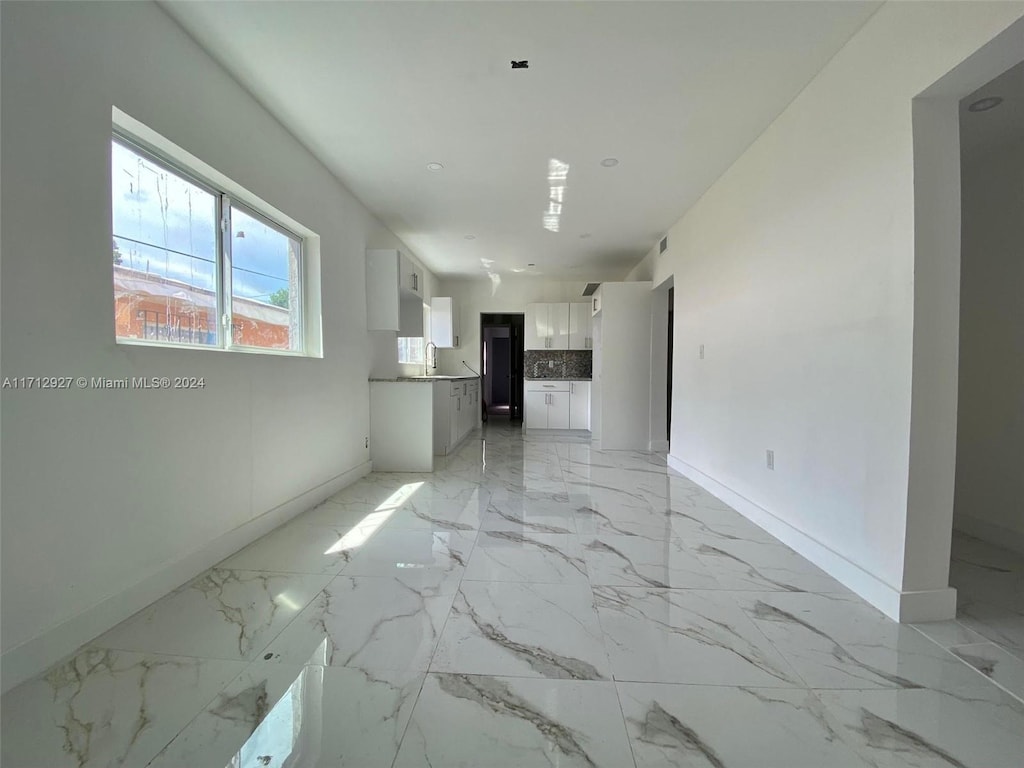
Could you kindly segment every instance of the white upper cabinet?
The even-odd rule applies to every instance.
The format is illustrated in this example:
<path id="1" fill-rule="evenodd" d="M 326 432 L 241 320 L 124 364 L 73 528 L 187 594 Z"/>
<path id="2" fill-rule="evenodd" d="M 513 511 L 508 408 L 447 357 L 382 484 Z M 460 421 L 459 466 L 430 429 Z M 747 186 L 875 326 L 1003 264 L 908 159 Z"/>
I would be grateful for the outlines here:
<path id="1" fill-rule="evenodd" d="M 549 349 L 570 349 L 569 338 L 570 312 L 568 303 L 554 303 L 548 305 L 549 309 L 549 320 L 552 331 Z"/>
<path id="2" fill-rule="evenodd" d="M 524 332 L 524 348 L 528 350 L 536 350 L 547 349 L 551 332 L 549 317 L 549 304 L 532 303 L 526 306 L 524 321 L 525 325 Z"/>
<path id="3" fill-rule="evenodd" d="M 423 277 L 422 270 L 413 263 L 405 254 L 400 254 L 400 289 L 404 292 L 414 294 L 422 299 L 423 293 Z"/>
<path id="4" fill-rule="evenodd" d="M 568 349 L 577 350 L 588 350 L 593 348 L 592 335 L 592 325 L 593 317 L 590 302 L 569 304 L 569 326 Z"/>
<path id="5" fill-rule="evenodd" d="M 413 300 L 417 299 L 422 313 L 422 271 L 406 256 L 397 250 L 388 249 L 366 251 L 367 330 L 383 330 L 402 331 L 402 300 L 406 300 L 406 326 L 412 316 L 409 312 L 413 305 Z M 418 325 L 422 336 L 422 318 Z"/>
<path id="6" fill-rule="evenodd" d="M 587 381 L 575 381 L 570 383 L 569 408 L 569 429 L 578 430 L 590 430 L 590 404 L 591 382 Z"/>
<path id="7" fill-rule="evenodd" d="M 430 328 L 430 340 L 439 348 L 455 348 L 460 346 L 460 328 L 458 308 L 452 297 L 435 297 L 431 299 Z"/>
<path id="8" fill-rule="evenodd" d="M 525 315 L 524 348 L 530 350 L 570 349 L 570 305 L 566 303 L 534 303 L 527 305 Z"/>

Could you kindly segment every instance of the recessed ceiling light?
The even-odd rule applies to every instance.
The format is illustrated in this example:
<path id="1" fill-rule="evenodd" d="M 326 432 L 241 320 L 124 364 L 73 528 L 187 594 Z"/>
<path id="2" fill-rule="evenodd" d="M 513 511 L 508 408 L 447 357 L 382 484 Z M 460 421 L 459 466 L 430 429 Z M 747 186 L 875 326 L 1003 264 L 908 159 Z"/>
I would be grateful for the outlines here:
<path id="1" fill-rule="evenodd" d="M 591 237 L 591 233 L 583 233 L 578 236 L 582 239 L 586 239 Z"/>
<path id="2" fill-rule="evenodd" d="M 444 167 L 442 163 L 436 162 L 431 162 L 426 165 L 428 170 L 433 171 L 441 171 Z"/>
<path id="3" fill-rule="evenodd" d="M 984 112 L 998 107 L 1003 101 L 1002 97 L 994 96 L 980 99 L 970 104 L 968 108 L 969 112 Z"/>
<path id="4" fill-rule="evenodd" d="M 472 234 L 467 234 L 463 237 L 467 240 L 472 240 L 476 239 L 476 236 Z"/>
<path id="5" fill-rule="evenodd" d="M 610 168 L 615 166 L 619 163 L 618 159 L 612 157 L 602 159 L 600 164 L 604 167 Z"/>

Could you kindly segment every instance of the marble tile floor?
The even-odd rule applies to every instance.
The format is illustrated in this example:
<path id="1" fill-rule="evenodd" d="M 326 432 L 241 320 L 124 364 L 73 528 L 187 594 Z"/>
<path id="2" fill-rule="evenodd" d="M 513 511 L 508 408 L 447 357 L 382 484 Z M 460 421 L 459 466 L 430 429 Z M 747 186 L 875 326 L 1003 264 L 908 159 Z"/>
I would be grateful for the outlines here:
<path id="1" fill-rule="evenodd" d="M 950 574 L 950 582 L 958 591 L 957 619 L 953 621 L 916 625 L 917 629 L 932 640 L 987 676 L 1007 692 L 1024 702 L 1024 555 L 1014 552 L 954 530 L 953 535 Z"/>
<path id="2" fill-rule="evenodd" d="M 6 768 L 125 766 L 172 768 L 268 768 L 308 766 L 371 768 L 691 767 L 700 768 L 1023 768 L 1024 702 L 1020 695 L 1019 622 L 986 624 L 990 613 L 975 610 L 952 623 L 898 626 L 717 499 L 667 468 L 664 454 L 602 451 L 583 438 L 531 434 L 493 419 L 432 475 L 372 473 L 97 638 L 77 654 L 3 696 L 0 763 Z M 989 606 L 1013 607 L 1016 566 L 997 559 L 988 577 L 965 577 L 964 600 L 975 606 L 995 579 L 1012 591 Z M 953 551 L 971 559 L 979 546 L 963 541 Z"/>

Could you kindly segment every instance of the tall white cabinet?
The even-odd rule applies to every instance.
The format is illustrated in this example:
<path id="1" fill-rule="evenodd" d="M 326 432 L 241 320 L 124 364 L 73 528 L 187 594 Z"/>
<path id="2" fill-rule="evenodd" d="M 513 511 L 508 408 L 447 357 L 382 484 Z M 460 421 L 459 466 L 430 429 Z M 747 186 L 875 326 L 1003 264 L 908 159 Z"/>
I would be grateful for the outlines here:
<path id="1" fill-rule="evenodd" d="M 593 359 L 593 386 L 592 430 L 594 438 L 599 440 L 602 449 L 629 449 L 648 450 L 650 446 L 650 395 L 652 282 L 624 282 L 620 283 L 603 283 L 595 295 L 594 335 L 597 341 Z"/>

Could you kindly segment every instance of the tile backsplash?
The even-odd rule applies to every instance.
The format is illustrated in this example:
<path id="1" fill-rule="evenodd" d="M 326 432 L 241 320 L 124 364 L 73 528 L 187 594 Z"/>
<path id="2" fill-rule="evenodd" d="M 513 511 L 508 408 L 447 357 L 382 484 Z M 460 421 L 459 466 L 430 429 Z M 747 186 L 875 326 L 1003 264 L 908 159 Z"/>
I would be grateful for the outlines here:
<path id="1" fill-rule="evenodd" d="M 525 350 L 524 355 L 524 376 L 529 379 L 590 379 L 592 375 L 592 351 L 586 350 Z"/>

